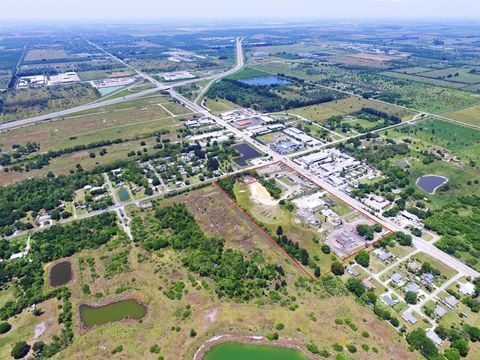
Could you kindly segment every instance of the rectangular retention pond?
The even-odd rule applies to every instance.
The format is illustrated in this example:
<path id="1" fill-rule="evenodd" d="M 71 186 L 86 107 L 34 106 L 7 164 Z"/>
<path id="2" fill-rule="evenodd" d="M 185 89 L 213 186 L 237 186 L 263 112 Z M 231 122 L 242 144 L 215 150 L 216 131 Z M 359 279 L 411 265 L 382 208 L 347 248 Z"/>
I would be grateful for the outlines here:
<path id="1" fill-rule="evenodd" d="M 237 158 L 233 159 L 236 164 L 242 167 L 248 165 L 247 161 L 262 156 L 262 154 L 260 153 L 248 144 L 244 143 L 236 145 L 233 148 L 242 154 L 242 156 Z"/>
<path id="2" fill-rule="evenodd" d="M 270 346 L 248 344 L 230 343 L 224 343 L 214 347 L 208 352 L 204 358 L 204 360 L 269 360 L 308 360 L 308 357 L 298 351 L 292 349 Z"/>
<path id="3" fill-rule="evenodd" d="M 68 283 L 72 278 L 72 269 L 70 261 L 64 261 L 54 265 L 50 268 L 49 275 L 50 285 L 54 287 L 64 285 Z"/>
<path id="4" fill-rule="evenodd" d="M 147 309 L 144 305 L 133 299 L 129 299 L 127 300 L 121 300 L 97 307 L 84 304 L 80 305 L 79 309 L 81 321 L 85 327 L 90 327 L 128 319 L 140 320 L 146 315 Z"/>
<path id="5" fill-rule="evenodd" d="M 244 84 L 252 86 L 267 86 L 284 85 L 289 83 L 288 81 L 275 76 L 267 76 L 263 77 L 257 77 L 248 79 L 240 80 L 239 81 Z"/>

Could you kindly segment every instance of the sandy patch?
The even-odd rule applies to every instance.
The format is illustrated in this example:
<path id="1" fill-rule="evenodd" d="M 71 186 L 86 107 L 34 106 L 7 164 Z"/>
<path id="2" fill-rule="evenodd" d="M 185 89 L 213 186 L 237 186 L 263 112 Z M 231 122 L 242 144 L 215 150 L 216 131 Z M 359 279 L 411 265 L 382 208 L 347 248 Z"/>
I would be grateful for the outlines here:
<path id="1" fill-rule="evenodd" d="M 248 185 L 250 189 L 252 199 L 258 204 L 266 205 L 269 206 L 273 206 L 277 205 L 278 201 L 273 199 L 272 197 L 265 187 L 257 181 Z"/>
<path id="2" fill-rule="evenodd" d="M 43 334 L 47 329 L 47 327 L 45 321 L 41 322 L 42 323 L 37 324 L 34 330 L 34 337 L 32 338 L 36 339 L 43 335 Z"/>

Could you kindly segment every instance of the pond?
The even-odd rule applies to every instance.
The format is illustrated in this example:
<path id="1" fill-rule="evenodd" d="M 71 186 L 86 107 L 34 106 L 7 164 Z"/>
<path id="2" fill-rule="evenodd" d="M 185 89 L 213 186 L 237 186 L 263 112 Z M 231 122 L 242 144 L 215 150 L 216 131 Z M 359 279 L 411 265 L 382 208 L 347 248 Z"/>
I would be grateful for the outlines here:
<path id="1" fill-rule="evenodd" d="M 285 80 L 275 76 L 266 76 L 264 77 L 257 77 L 248 79 L 240 80 L 239 81 L 244 84 L 254 86 L 263 86 L 284 85 L 289 83 L 289 82 Z"/>
<path id="2" fill-rule="evenodd" d="M 70 261 L 64 261 L 59 263 L 58 263 L 51 267 L 49 274 L 50 281 L 50 285 L 54 287 L 64 285 L 68 283 L 72 278 L 72 269 Z"/>
<path id="3" fill-rule="evenodd" d="M 442 176 L 432 175 L 426 175 L 421 177 L 417 180 L 417 184 L 421 189 L 430 194 L 434 194 L 437 189 L 443 185 L 448 181 L 448 179 Z"/>
<path id="4" fill-rule="evenodd" d="M 119 199 L 123 202 L 130 200 L 130 196 L 128 190 L 124 187 L 123 187 L 119 189 L 118 192 Z"/>
<path id="5" fill-rule="evenodd" d="M 247 161 L 261 156 L 263 155 L 260 153 L 248 144 L 243 143 L 235 146 L 233 147 L 242 154 L 242 156 L 237 158 L 233 159 L 236 164 L 243 167 L 248 165 Z"/>
<path id="6" fill-rule="evenodd" d="M 112 87 L 108 87 L 98 88 L 98 90 L 102 96 L 104 96 L 112 93 L 123 88 L 123 86 L 110 86 Z"/>
<path id="7" fill-rule="evenodd" d="M 131 319 L 140 320 L 146 315 L 147 309 L 144 305 L 133 299 L 129 299 L 110 303 L 102 306 L 96 307 L 84 304 L 80 305 L 79 310 L 82 323 L 87 327 L 91 327 L 96 325 L 100 325 L 112 322 L 120 321 L 126 319 Z"/>
<path id="8" fill-rule="evenodd" d="M 277 347 L 260 345 L 228 343 L 224 343 L 214 347 L 205 355 L 204 360 L 281 360 L 308 360 L 308 357 L 298 351 L 286 348 Z"/>

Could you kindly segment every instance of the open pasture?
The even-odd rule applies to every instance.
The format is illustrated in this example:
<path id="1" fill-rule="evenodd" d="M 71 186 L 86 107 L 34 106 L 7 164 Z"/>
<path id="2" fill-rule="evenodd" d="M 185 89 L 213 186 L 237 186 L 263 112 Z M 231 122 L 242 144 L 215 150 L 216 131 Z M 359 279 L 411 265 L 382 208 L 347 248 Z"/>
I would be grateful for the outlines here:
<path id="1" fill-rule="evenodd" d="M 121 109 L 114 109 L 118 106 L 108 107 L 103 111 L 85 115 L 72 116 L 63 120 L 58 120 L 50 122 L 45 122 L 22 128 L 16 129 L 0 134 L 0 143 L 3 149 L 8 149 L 15 144 L 24 144 L 29 141 L 39 143 L 41 151 L 45 151 L 64 148 L 82 144 L 87 144 L 103 140 L 128 139 L 140 138 L 151 135 L 154 131 L 168 130 L 173 134 L 182 126 L 178 118 L 172 116 L 159 105 L 169 104 L 169 99 L 165 97 L 153 97 L 148 99 L 123 103 Z M 188 109 L 182 108 L 183 113 L 189 113 Z M 180 109 L 178 104 L 172 104 L 176 109 Z"/>

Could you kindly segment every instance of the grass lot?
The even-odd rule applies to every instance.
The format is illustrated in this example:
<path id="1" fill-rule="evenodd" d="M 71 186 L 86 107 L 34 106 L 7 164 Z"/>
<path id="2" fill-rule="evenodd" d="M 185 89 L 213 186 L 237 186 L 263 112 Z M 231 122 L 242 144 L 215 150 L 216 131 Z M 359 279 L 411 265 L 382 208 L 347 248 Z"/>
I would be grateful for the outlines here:
<path id="1" fill-rule="evenodd" d="M 119 69 L 111 70 L 95 70 L 83 71 L 78 73 L 79 76 L 82 80 L 87 81 L 102 79 L 110 78 L 113 72 L 125 72 L 131 75 L 134 73 L 132 71 L 126 68 L 117 68 Z"/>
<path id="2" fill-rule="evenodd" d="M 363 107 L 373 108 L 391 115 L 397 115 L 404 119 L 410 119 L 414 114 L 396 106 L 354 96 L 351 96 L 346 98 L 311 106 L 289 110 L 289 113 L 297 114 L 313 121 L 320 123 L 335 115 L 343 115 L 360 111 Z"/>
<path id="3" fill-rule="evenodd" d="M 389 131 L 389 136 L 403 140 L 412 141 L 411 146 L 420 151 L 433 147 L 438 147 L 446 149 L 453 155 L 461 159 L 463 163 L 469 164 L 470 160 L 480 164 L 480 130 L 476 130 L 471 128 L 448 122 L 437 119 L 429 119 L 412 126 L 406 126 L 401 128 L 397 128 Z"/>
<path id="4" fill-rule="evenodd" d="M 107 164 L 116 160 L 123 160 L 128 158 L 127 154 L 132 151 L 143 151 L 143 147 L 151 151 L 154 144 L 156 144 L 155 138 L 151 137 L 142 139 L 146 143 L 145 147 L 141 145 L 139 140 L 103 147 L 107 150 L 107 154 L 100 156 L 99 152 L 101 148 L 78 152 L 61 156 L 50 161 L 50 164 L 41 169 L 31 170 L 27 172 L 17 172 L 11 171 L 7 173 L 2 172 L 0 179 L 0 185 L 4 185 L 24 180 L 31 177 L 45 177 L 50 170 L 57 175 L 68 174 L 70 170 L 75 170 L 76 164 L 80 164 L 85 169 L 90 169 L 98 165 Z M 96 154 L 95 158 L 89 157 L 91 152 Z"/>
<path id="5" fill-rule="evenodd" d="M 158 130 L 167 129 L 174 136 L 176 129 L 181 128 L 180 118 L 173 117 L 157 104 L 168 104 L 168 97 L 153 97 L 148 99 L 129 101 L 122 104 L 122 109 L 115 109 L 119 106 L 114 106 L 103 109 L 95 109 L 98 111 L 90 115 L 72 116 L 67 119 L 41 123 L 24 128 L 16 129 L 0 134 L 0 143 L 3 149 L 9 149 L 14 144 L 24 144 L 29 141 L 39 142 L 41 151 L 64 148 L 82 144 L 87 144 L 103 140 L 126 139 L 134 139 L 147 136 Z M 189 110 L 182 107 L 185 114 Z M 173 105 L 177 110 L 177 104 Z"/>
<path id="6" fill-rule="evenodd" d="M 473 125 L 480 126 L 480 105 L 476 105 L 464 108 L 460 110 L 452 112 L 448 112 L 443 114 L 445 117 L 453 119 L 464 123 Z"/>
<path id="7" fill-rule="evenodd" d="M 207 98 L 205 105 L 209 108 L 212 113 L 218 114 L 236 109 L 240 108 L 239 107 L 238 105 L 229 101 L 225 99 L 217 99 L 219 98 L 212 100 Z"/>
<path id="8" fill-rule="evenodd" d="M 62 49 L 32 49 L 27 52 L 25 56 L 24 61 L 40 61 L 45 60 L 64 59 L 69 57 L 69 55 Z"/>
<path id="9" fill-rule="evenodd" d="M 252 78 L 265 76 L 269 76 L 270 74 L 264 72 L 250 67 L 247 67 L 225 78 L 235 80 L 240 80 Z"/>
<path id="10" fill-rule="evenodd" d="M 200 285 L 201 278 L 195 276 L 195 286 L 187 278 L 188 272 L 181 266 L 177 255 L 170 250 L 162 250 L 149 254 L 139 248 L 122 245 L 117 249 L 110 250 L 108 245 L 94 251 L 85 251 L 75 257 L 93 257 L 94 277 L 88 265 L 79 271 L 78 261 L 74 261 L 78 281 L 73 286 L 75 311 L 83 301 L 95 299 L 95 293 L 101 293 L 101 299 L 108 299 L 125 294 L 132 294 L 142 299 L 148 305 L 148 314 L 142 322 L 120 323 L 110 324 L 84 331 L 76 327 L 74 344 L 58 355 L 60 359 L 87 359 L 112 357 L 111 350 L 119 345 L 123 345 L 123 350 L 118 356 L 125 358 L 157 359 L 161 355 L 168 359 L 191 359 L 195 351 L 207 339 L 226 332 L 241 335 L 263 335 L 274 330 L 275 324 L 281 321 L 286 327 L 279 332 L 280 338 L 293 337 L 303 343 L 314 342 L 320 347 L 333 351 L 331 345 L 336 342 L 344 344 L 355 343 L 359 349 L 355 359 L 382 359 L 386 356 L 405 359 L 418 359 L 418 354 L 407 352 L 405 341 L 387 324 L 378 320 L 372 312 L 359 305 L 349 296 L 332 297 L 316 286 L 315 293 L 294 286 L 293 281 L 299 274 L 284 259 L 251 222 L 214 186 L 165 200 L 165 205 L 180 201 L 187 201 L 187 206 L 193 213 L 198 223 L 210 234 L 233 235 L 225 238 L 227 247 L 241 248 L 251 253 L 261 253 L 257 261 L 273 261 L 281 263 L 286 272 L 288 295 L 294 296 L 299 307 L 293 311 L 268 299 L 264 302 L 250 303 L 239 303 L 218 299 L 211 289 L 211 283 L 207 281 Z M 110 279 L 105 278 L 105 263 L 101 255 L 110 255 L 125 248 L 131 249 L 128 259 L 128 271 L 119 273 Z M 186 286 L 180 300 L 170 300 L 162 293 L 175 281 L 183 281 Z M 336 318 L 349 319 L 359 328 L 353 331 L 348 325 L 335 325 Z M 371 351 L 365 352 L 358 347 L 362 342 L 379 349 L 378 354 Z M 81 290 L 81 284 L 88 284 L 92 295 L 84 295 Z M 160 353 L 152 353 L 148 350 L 156 343 L 160 348 Z M 130 210 L 143 217 L 151 210 Z M 370 335 L 368 339 L 360 335 L 365 329 Z M 197 337 L 190 337 L 192 327 L 197 333 Z M 191 305 L 191 313 L 184 313 L 187 305 Z"/>

